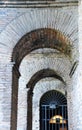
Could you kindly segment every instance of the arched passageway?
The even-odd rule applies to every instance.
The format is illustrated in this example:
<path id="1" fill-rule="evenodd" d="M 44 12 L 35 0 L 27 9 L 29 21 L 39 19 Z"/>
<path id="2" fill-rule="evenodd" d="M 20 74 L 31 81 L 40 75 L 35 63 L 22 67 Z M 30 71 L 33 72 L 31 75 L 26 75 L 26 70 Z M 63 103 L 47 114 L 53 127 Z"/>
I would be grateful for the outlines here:
<path id="1" fill-rule="evenodd" d="M 12 59 L 12 61 L 16 63 L 19 66 L 23 58 L 28 54 L 34 50 L 42 48 L 52 48 L 58 50 L 60 53 L 65 55 L 71 58 L 73 57 L 71 57 L 72 55 L 72 44 L 68 38 L 64 36 L 61 32 L 54 29 L 44 28 L 43 29 L 39 29 L 31 31 L 31 32 L 26 34 L 26 35 L 22 37 L 16 45 L 13 50 Z"/>
<path id="2" fill-rule="evenodd" d="M 82 128 L 81 119 L 81 107 L 79 107 L 81 103 L 80 99 L 81 95 L 80 96 L 81 88 L 81 82 L 78 83 L 77 74 L 73 75 L 77 65 L 79 58 L 78 53 L 79 55 L 78 49 L 81 50 L 78 45 L 78 4 L 77 0 L 72 0 L 75 2 L 67 2 L 62 3 L 64 1 L 65 0 L 61 0 L 61 2 L 53 1 L 57 3 L 57 8 L 52 1 L 54 8 L 51 4 L 49 8 L 49 3 L 45 3 L 45 5 L 48 4 L 46 9 L 43 4 L 41 8 L 25 8 L 24 10 L 20 8 L 12 9 L 4 9 L 4 16 L 2 12 L 3 18 L 1 25 L 2 30 L 0 36 L 0 45 L 1 49 L 0 56 L 1 66 L 0 64 L 1 72 L 0 70 L 1 78 L 1 92 L 0 90 L 1 96 L 1 100 L 0 104 L 1 108 L 0 107 L 1 121 L 0 128 L 6 130 L 26 130 L 28 126 L 28 130 L 39 130 L 39 103 L 41 96 L 49 90 L 57 90 L 65 93 L 65 89 L 67 92 L 68 112 L 69 126 L 69 130 L 76 130 Z M 30 65 L 26 65 L 27 70 L 25 73 L 20 71 L 21 64 L 27 55 L 27 62 L 31 52 L 31 54 L 40 49 L 44 50 L 49 48 L 49 55 L 48 52 L 40 55 L 44 55 L 43 58 L 41 57 L 36 58 L 36 63 L 34 57 Z M 32 104 L 30 108 L 31 114 L 29 122 L 27 120 L 28 114 L 24 112 L 28 111 L 28 104 L 30 99 L 33 100 Z M 24 123 L 23 124 L 19 122 L 19 126 L 16 125 L 18 121 L 17 116 L 19 116 L 19 120 Z M 27 101 L 27 93 L 32 96 Z M 80 81 L 81 77 L 80 72 L 81 68 L 80 66 L 79 73 Z M 24 72 L 26 69 L 24 63 L 23 65 Z M 24 84 L 20 83 L 25 78 Z M 36 120 L 36 114 L 38 117 L 38 123 Z M 28 83 L 29 89 L 25 88 Z M 38 77 L 40 73 L 44 76 Z M 53 55 L 50 49 L 54 50 Z M 5 126 L 3 128 L 3 122 L 5 122 Z M 56 117 L 52 116 L 51 120 Z M 62 4 L 62 7 L 60 7 L 60 2 Z M 33 68 L 28 66 L 33 65 Z M 48 74 L 44 72 L 47 70 Z M 20 99 L 21 103 L 22 104 L 17 100 Z M 25 100 L 26 104 L 23 104 Z M 31 80 L 33 82 L 30 82 L 30 78 Z M 32 91 L 33 87 L 35 89 Z M 19 88 L 21 90 L 18 92 Z M 19 92 L 19 97 L 17 96 Z M 0 10 L 3 12 L 3 9 Z M 11 18 L 11 14 L 13 14 L 12 16 Z M 20 104 L 19 106 L 18 108 L 18 104 Z M 2 23 L 5 22 L 6 24 Z M 75 72 L 78 73 L 78 71 Z M 6 14 L 6 19 L 5 17 Z M 33 114 L 32 112 L 33 109 Z M 18 114 L 19 111 L 19 115 Z"/>
<path id="3" fill-rule="evenodd" d="M 68 72 L 68 74 L 70 70 L 69 66 L 71 66 L 72 50 L 71 46 L 72 44 L 68 39 L 67 37 L 66 37 L 60 32 L 54 29 L 50 29 L 44 28 L 46 29 L 38 29 L 26 34 L 26 35 L 22 37 L 16 46 L 14 47 L 12 57 L 12 61 L 16 63 L 15 64 L 13 68 L 13 72 L 12 87 L 12 103 L 11 120 L 11 130 L 16 130 L 17 126 L 17 113 L 18 95 L 18 80 L 20 76 L 19 69 L 20 64 L 23 58 L 28 54 L 37 49 L 50 48 L 56 50 L 55 53 L 57 55 L 62 55 L 62 58 L 66 58 L 69 63 L 67 66 L 69 68 Z M 37 75 L 36 73 L 32 78 L 31 82 L 28 83 L 30 90 L 28 92 L 28 107 L 31 109 L 28 109 L 28 113 L 27 120 L 28 120 L 27 129 L 32 130 L 32 94 L 33 96 L 32 84 L 34 88 L 34 85 L 42 78 L 47 77 L 54 77 L 59 80 L 66 84 L 67 79 L 65 75 L 65 78 L 63 72 L 61 72 L 62 70 L 58 68 L 59 69 L 57 71 L 61 74 L 59 75 L 57 75 L 54 71 L 47 69 L 46 70 L 47 73 L 45 73 L 45 68 L 43 68 L 44 71 L 40 71 L 38 74 L 38 76 L 40 78 L 37 78 Z M 64 79 L 63 81 L 63 79 L 60 75 L 63 75 Z M 69 79 L 69 75 L 67 74 L 68 79 Z M 41 78 L 40 75 L 39 74 L 42 74 Z M 61 62 L 60 64 L 63 62 L 61 61 L 59 62 Z M 48 66 L 45 67 L 48 68 Z M 57 67 L 55 68 L 57 69 Z"/>
<path id="4" fill-rule="evenodd" d="M 61 82 L 63 82 L 61 83 L 65 85 L 65 83 L 63 79 L 53 70 L 49 69 L 44 69 L 42 70 L 41 70 L 33 75 L 29 82 L 28 82 L 27 86 L 29 89 L 28 93 L 27 102 L 28 106 L 27 104 L 28 108 L 27 115 L 27 120 L 28 124 L 27 125 L 27 129 L 32 129 L 32 119 L 33 119 L 32 115 L 33 111 L 32 113 L 33 109 L 33 103 L 32 105 L 33 101 L 33 91 L 36 83 L 40 81 L 40 80 L 44 78 L 51 77 L 60 81 Z"/>

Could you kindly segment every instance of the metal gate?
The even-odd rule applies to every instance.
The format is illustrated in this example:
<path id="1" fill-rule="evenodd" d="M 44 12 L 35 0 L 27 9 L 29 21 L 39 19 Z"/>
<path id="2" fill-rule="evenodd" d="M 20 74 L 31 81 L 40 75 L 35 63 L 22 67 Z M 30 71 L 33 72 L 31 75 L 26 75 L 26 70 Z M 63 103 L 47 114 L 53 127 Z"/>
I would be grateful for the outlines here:
<path id="1" fill-rule="evenodd" d="M 40 120 L 41 118 L 40 125 L 41 130 L 68 130 L 68 124 L 67 109 L 67 105 L 59 105 L 51 104 L 49 105 L 41 105 L 41 107 L 40 118 L 41 116 Z"/>

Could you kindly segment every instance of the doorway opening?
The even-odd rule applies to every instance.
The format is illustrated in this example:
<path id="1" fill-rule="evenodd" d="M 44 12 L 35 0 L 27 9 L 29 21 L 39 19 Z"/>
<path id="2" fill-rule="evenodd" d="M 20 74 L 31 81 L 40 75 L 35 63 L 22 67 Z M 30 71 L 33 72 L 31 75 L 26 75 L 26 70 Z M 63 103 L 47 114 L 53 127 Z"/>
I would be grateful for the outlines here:
<path id="1" fill-rule="evenodd" d="M 42 96 L 40 103 L 40 130 L 68 130 L 68 122 L 67 107 L 67 101 L 65 96 L 61 93 L 57 91 L 53 90 L 51 91 L 49 91 Z"/>

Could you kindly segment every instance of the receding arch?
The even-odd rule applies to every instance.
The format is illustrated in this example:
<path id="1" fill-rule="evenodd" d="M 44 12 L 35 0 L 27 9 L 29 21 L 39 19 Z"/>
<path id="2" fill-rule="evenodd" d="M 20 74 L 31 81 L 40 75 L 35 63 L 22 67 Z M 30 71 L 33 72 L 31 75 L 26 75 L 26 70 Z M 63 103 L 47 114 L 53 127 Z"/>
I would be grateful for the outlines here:
<path id="1" fill-rule="evenodd" d="M 42 28 L 44 29 L 39 29 L 32 31 L 29 33 L 28 33 L 22 37 L 16 45 L 13 50 L 12 59 L 12 61 L 16 63 L 19 66 L 23 58 L 32 51 L 36 49 L 43 48 L 51 48 L 56 49 L 60 52 L 66 55 L 67 56 L 71 56 L 71 54 L 72 50 L 70 41 L 59 31 L 55 30 L 56 29 Z"/>
<path id="2" fill-rule="evenodd" d="M 32 92 L 32 90 L 33 90 L 36 83 L 40 80 L 47 77 L 51 77 L 55 78 L 59 80 L 65 84 L 65 82 L 62 77 L 57 74 L 54 70 L 47 68 L 49 69 L 44 69 L 37 72 L 33 75 L 27 85 L 27 88 L 30 88 Z"/>
<path id="3" fill-rule="evenodd" d="M 61 78 L 63 77 L 60 77 L 54 70 L 47 68 L 49 69 L 44 69 L 39 71 L 34 74 L 28 83 L 27 86 L 29 89 L 28 94 L 28 98 L 27 96 L 28 100 L 27 98 L 28 102 L 28 106 L 27 104 L 28 107 L 27 116 L 28 114 L 27 118 L 28 126 L 27 124 L 27 129 L 31 130 L 32 128 L 32 121 L 31 123 L 32 117 L 32 102 L 33 90 L 35 86 L 36 83 L 40 80 L 47 77 L 52 77 L 57 79 L 64 83 L 65 86 L 65 81 Z"/>
<path id="4" fill-rule="evenodd" d="M 16 63 L 15 64 L 13 68 L 13 74 L 12 78 L 13 76 L 12 85 L 12 102 L 11 119 L 11 130 L 16 130 L 17 124 L 17 110 L 18 94 L 18 80 L 20 75 L 19 72 L 19 67 L 22 60 L 25 56 L 34 50 L 42 48 L 52 48 L 58 50 L 61 55 L 61 53 L 63 54 L 67 57 L 71 57 L 72 53 L 72 49 L 71 47 L 72 43 L 68 40 L 68 38 L 64 36 L 61 32 L 54 29 L 46 28 L 41 28 L 43 29 L 38 29 L 30 32 L 23 36 L 16 45 L 13 50 L 12 57 L 12 61 Z M 49 77 L 53 75 L 55 76 L 52 76 L 58 79 L 64 83 L 64 80 L 54 72 L 54 75 L 53 73 L 49 71 L 50 74 L 42 76 L 44 77 L 42 78 L 47 77 Z M 31 130 L 32 130 L 32 126 L 31 122 L 28 123 L 29 125 L 28 129 Z M 31 112 L 30 113 L 29 112 L 28 110 L 29 115 L 30 114 L 30 116 L 32 119 L 32 112 L 31 110 L 32 108 L 32 106 L 29 107 L 31 108 L 30 110 Z M 28 96 L 28 98 L 32 100 L 32 96 L 30 95 L 31 97 Z M 29 94 L 32 94 L 32 90 L 31 91 L 30 89 Z M 13 120 L 15 120 L 14 124 L 13 121 Z M 30 105 L 29 101 L 28 104 L 29 105 Z M 14 110 L 13 108 L 15 108 L 15 112 Z"/>

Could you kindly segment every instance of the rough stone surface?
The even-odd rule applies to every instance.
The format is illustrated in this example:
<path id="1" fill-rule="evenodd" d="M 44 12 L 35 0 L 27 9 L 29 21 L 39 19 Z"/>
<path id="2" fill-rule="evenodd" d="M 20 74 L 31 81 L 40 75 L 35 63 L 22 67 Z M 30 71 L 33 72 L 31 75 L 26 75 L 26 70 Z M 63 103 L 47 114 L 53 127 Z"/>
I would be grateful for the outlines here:
<path id="1" fill-rule="evenodd" d="M 63 93 L 64 95 L 65 93 L 65 86 L 59 81 L 55 79 L 55 80 L 52 78 L 47 78 L 45 79 L 44 79 L 37 83 L 34 89 L 33 100 L 33 130 L 37 129 L 38 130 L 39 130 L 40 122 L 39 123 L 40 119 L 40 110 L 39 112 L 40 108 L 40 100 L 44 93 L 45 93 L 50 90 L 58 90 L 58 91 Z M 35 98 L 38 97 L 37 99 Z"/>
<path id="2" fill-rule="evenodd" d="M 17 43 L 22 37 L 23 36 L 27 33 L 34 30 L 42 28 L 51 28 L 59 31 L 62 32 L 65 37 L 68 37 L 72 44 L 74 43 L 74 46 L 76 46 L 76 50 L 75 47 L 71 48 L 75 50 L 74 51 L 73 55 L 76 59 L 77 58 L 77 54 L 78 44 L 78 7 L 76 6 L 74 7 L 73 5 L 72 7 L 68 6 L 69 7 L 62 7 L 62 11 L 61 8 L 44 8 L 26 9 L 20 9 L 19 7 L 19 10 L 13 11 L 13 9 L 9 9 L 10 13 L 12 11 L 18 14 L 19 14 L 20 11 L 20 15 L 13 19 L 11 17 L 11 22 L 8 24 L 7 25 L 1 33 L 0 38 L 0 45 L 2 49 L 1 50 L 2 57 L 5 52 L 5 56 L 6 55 L 7 52 L 8 61 L 10 59 L 13 51 L 13 49 Z M 5 13 L 6 11 L 8 9 L 5 9 Z M 5 57 L 4 56 L 4 61 L 5 59 Z M 5 21 L 7 20 L 6 18 Z M 62 19 L 63 17 L 63 21 Z M 4 24 L 6 24 L 5 22 Z M 14 40 L 13 38 L 14 36 Z"/>
<path id="3" fill-rule="evenodd" d="M 29 89 L 26 88 L 26 86 L 34 74 L 38 72 L 43 69 L 52 69 L 57 72 L 57 74 L 61 76 L 64 80 L 66 84 L 64 84 L 60 81 L 54 78 L 49 77 L 47 78 L 42 79 L 38 82 L 36 84 L 33 91 L 32 104 L 32 112 L 34 113 L 30 113 L 30 118 L 29 123 L 31 120 L 31 115 L 32 117 L 32 130 L 39 130 L 39 105 L 40 99 L 43 94 L 49 90 L 57 90 L 65 94 L 65 91 L 67 91 L 68 113 L 69 126 L 69 130 L 82 130 L 82 93 L 81 95 L 82 87 L 82 71 L 81 73 L 82 67 L 82 14 L 82 1 L 80 1 L 78 6 L 70 6 L 59 8 L 48 7 L 48 8 L 13 8 L 0 8 L 0 130 L 25 130 L 30 127 L 30 129 L 27 130 L 31 130 L 31 124 L 27 128 L 28 122 L 27 123 L 28 111 L 28 99 L 27 101 L 28 93 Z M 33 52 L 24 57 L 18 69 L 19 71 L 14 72 L 16 74 L 13 74 L 13 70 L 14 62 L 13 63 L 11 62 L 13 50 L 14 48 L 22 37 L 26 34 L 30 32 L 38 29 L 42 29 L 43 28 L 49 28 L 54 29 L 61 32 L 63 36 L 68 38 L 72 46 L 72 51 L 74 52 L 72 55 L 72 61 L 70 61 L 68 57 L 63 54 L 58 52 L 58 50 L 48 49 L 40 49 Z M 69 74 L 72 68 L 73 63 L 77 60 L 80 62 L 73 76 L 71 78 Z M 20 72 L 21 75 L 19 79 L 19 73 Z M 78 8 L 79 6 L 79 10 L 78 12 Z M 14 79 L 13 81 L 13 77 L 14 75 Z M 79 33 L 78 31 L 79 28 Z M 29 106 L 31 105 L 30 103 Z"/>
<path id="4" fill-rule="evenodd" d="M 27 91 L 26 85 L 28 85 L 28 83 L 31 79 L 31 78 L 35 73 L 40 71 L 40 70 L 49 68 L 57 71 L 58 74 L 62 77 L 63 77 L 64 81 L 66 82 L 70 82 L 70 78 L 69 76 L 71 64 L 70 63 L 68 59 L 67 61 L 67 59 L 63 57 L 58 54 L 57 53 L 54 49 L 43 49 L 45 50 L 40 49 L 37 51 L 35 51 L 25 57 L 22 62 L 20 66 L 20 70 L 21 76 L 19 82 L 19 93 L 18 100 L 19 98 L 18 105 L 18 125 L 17 129 L 19 130 L 25 128 L 26 128 L 26 124 L 27 120 L 26 115 L 27 117 L 27 93 L 26 89 Z M 47 79 L 39 81 L 36 85 L 37 87 L 37 91 L 34 87 L 33 104 L 35 104 L 35 108 L 36 107 L 40 107 L 36 105 L 39 104 L 39 100 L 41 96 L 39 96 L 43 94 L 42 93 L 44 93 L 50 89 L 51 91 L 51 89 L 55 89 L 55 88 L 62 91 L 63 92 L 65 92 L 66 88 L 66 86 L 61 82 L 55 81 L 58 79 L 53 78 Z M 38 101 L 34 99 L 39 95 L 38 100 Z M 33 124 L 33 130 L 35 129 L 34 123 Z M 33 119 L 33 122 L 36 122 L 34 120 L 36 119 Z M 64 74 L 66 75 L 64 78 Z M 63 61 L 62 63 L 60 62 Z M 62 89 L 63 86 L 63 91 Z M 34 107 L 33 110 L 34 112 Z M 37 124 L 38 126 L 38 121 Z M 37 85 L 38 83 L 38 87 Z M 39 94 L 40 92 L 41 94 Z M 38 109 L 40 108 L 36 108 Z M 34 118 L 36 118 L 35 116 Z M 68 71 L 65 71 L 66 70 Z M 41 84 L 43 85 L 40 85 Z"/>

